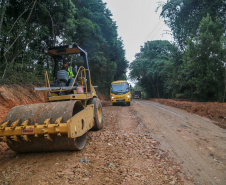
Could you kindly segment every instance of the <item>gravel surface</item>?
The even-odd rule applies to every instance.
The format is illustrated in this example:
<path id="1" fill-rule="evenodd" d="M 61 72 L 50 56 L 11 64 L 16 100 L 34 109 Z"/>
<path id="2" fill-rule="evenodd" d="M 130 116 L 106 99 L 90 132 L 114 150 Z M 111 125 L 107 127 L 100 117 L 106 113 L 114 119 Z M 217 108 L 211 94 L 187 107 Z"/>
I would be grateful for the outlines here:
<path id="1" fill-rule="evenodd" d="M 131 107 L 123 106 L 113 106 L 108 102 L 103 102 L 104 120 L 104 129 L 96 132 L 89 132 L 86 146 L 81 152 L 61 152 L 43 153 L 17 154 L 10 150 L 4 143 L 0 143 L 0 159 L 1 163 L 0 170 L 0 184 L 184 184 L 185 179 L 180 178 L 181 168 L 173 159 L 169 157 L 167 153 L 159 148 L 159 142 L 152 138 L 149 132 L 142 123 L 140 123 L 136 113 Z"/>

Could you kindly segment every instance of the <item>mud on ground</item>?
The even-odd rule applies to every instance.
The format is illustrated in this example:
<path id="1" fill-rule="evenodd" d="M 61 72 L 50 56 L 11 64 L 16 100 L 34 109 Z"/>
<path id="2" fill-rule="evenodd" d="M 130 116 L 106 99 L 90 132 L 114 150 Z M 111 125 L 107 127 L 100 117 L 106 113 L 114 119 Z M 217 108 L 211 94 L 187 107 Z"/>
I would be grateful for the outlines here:
<path id="1" fill-rule="evenodd" d="M 168 99 L 149 99 L 152 101 L 158 102 L 162 104 L 175 107 L 186 110 L 186 111 L 197 114 L 201 116 L 206 117 L 214 121 L 214 123 L 222 128 L 226 129 L 226 103 L 212 102 L 192 102 L 176 100 Z"/>

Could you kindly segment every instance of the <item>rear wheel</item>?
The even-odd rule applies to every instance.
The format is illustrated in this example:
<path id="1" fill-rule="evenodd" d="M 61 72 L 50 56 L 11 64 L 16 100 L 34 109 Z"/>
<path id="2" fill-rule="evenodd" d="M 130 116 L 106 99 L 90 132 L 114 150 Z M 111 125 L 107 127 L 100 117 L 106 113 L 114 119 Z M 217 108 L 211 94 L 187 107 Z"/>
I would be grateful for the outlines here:
<path id="1" fill-rule="evenodd" d="M 94 119 L 95 123 L 93 128 L 91 129 L 93 130 L 97 130 L 95 131 L 102 129 L 103 127 L 103 113 L 101 101 L 97 98 L 92 98 L 92 99 L 88 101 L 88 105 L 93 104 L 94 104 Z"/>

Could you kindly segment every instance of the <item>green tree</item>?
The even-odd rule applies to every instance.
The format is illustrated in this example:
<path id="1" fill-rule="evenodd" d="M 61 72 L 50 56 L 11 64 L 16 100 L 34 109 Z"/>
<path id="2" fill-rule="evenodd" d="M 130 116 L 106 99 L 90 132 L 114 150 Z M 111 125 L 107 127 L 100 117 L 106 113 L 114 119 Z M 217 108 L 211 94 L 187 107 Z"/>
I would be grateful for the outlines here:
<path id="1" fill-rule="evenodd" d="M 128 62 L 125 58 L 125 52 L 123 48 L 123 44 L 121 38 L 118 38 L 117 29 L 116 23 L 111 19 L 112 14 L 106 7 L 106 5 L 100 0 L 90 0 L 86 1 L 78 0 L 74 1 L 74 3 L 78 11 L 75 15 L 78 25 L 77 33 L 74 39 L 88 52 L 91 72 L 92 78 L 93 83 L 97 84 L 99 88 L 103 91 L 107 91 L 108 88 L 113 80 L 123 79 L 126 72 L 126 68 L 128 67 Z"/>
<path id="2" fill-rule="evenodd" d="M 29 1 L 5 0 L 0 2 L 0 37 L 1 41 L 0 46 L 0 76 L 1 82 L 12 82 L 33 81 L 43 79 L 44 70 L 48 70 L 50 74 L 53 67 L 53 63 L 49 57 L 43 55 L 42 50 L 49 47 L 66 44 L 70 44 L 75 42 L 88 52 L 89 61 L 93 83 L 99 87 L 99 90 L 106 91 L 110 84 L 113 80 L 125 78 L 126 70 L 128 63 L 125 58 L 125 52 L 123 48 L 122 38 L 118 38 L 116 23 L 111 18 L 111 13 L 106 7 L 102 0 L 88 0 L 84 1 L 80 0 L 35 0 Z M 76 63 L 74 59 L 73 64 Z"/>
<path id="3" fill-rule="evenodd" d="M 144 89 L 149 97 L 153 97 L 157 98 L 164 97 L 168 97 L 172 90 L 173 89 L 169 87 L 170 85 L 166 83 L 169 82 L 168 78 L 173 76 L 168 69 L 172 66 L 174 61 L 172 57 L 177 53 L 177 48 L 168 41 L 164 41 L 158 40 L 160 41 L 149 41 L 145 43 L 144 47 L 141 47 L 140 52 L 136 55 L 136 59 L 131 63 L 130 68 L 130 77 L 131 79 L 139 81 L 139 85 Z"/>
<path id="4" fill-rule="evenodd" d="M 224 92 L 224 70 L 223 63 L 225 60 L 225 49 L 221 41 L 223 34 L 224 30 L 219 20 L 218 19 L 214 22 L 208 13 L 207 18 L 203 18 L 200 23 L 198 31 L 198 35 L 189 40 L 188 45 L 183 58 L 183 65 L 181 70 L 180 79 L 178 82 L 180 85 L 189 96 L 188 98 L 204 101 L 216 101 L 214 100 L 222 101 L 223 96 Z"/>
<path id="5" fill-rule="evenodd" d="M 0 74 L 3 82 L 8 81 L 15 82 L 31 79 L 35 81 L 44 70 L 52 62 L 46 61 L 41 53 L 41 51 L 44 47 L 53 46 L 59 43 L 60 38 L 66 40 L 67 35 L 75 28 L 74 19 L 75 8 L 70 0 L 62 1 L 45 1 L 43 0 L 39 1 L 35 0 L 31 1 L 24 1 L 8 0 L 4 6 L 4 13 L 1 11 L 1 19 L 3 20 L 0 35 L 1 39 L 0 52 L 1 70 Z"/>
<path id="6" fill-rule="evenodd" d="M 187 40 L 191 38 L 191 34 L 196 34 L 199 27 L 199 24 L 202 19 L 202 18 L 207 16 L 207 12 L 215 21 L 218 17 L 224 28 L 226 28 L 226 21 L 225 16 L 226 8 L 226 4 L 225 0 L 214 0 L 216 1 L 208 0 L 169 0 L 162 6 L 162 10 L 161 15 L 165 20 L 166 24 L 170 27 L 173 33 L 173 35 L 177 43 L 179 44 L 180 48 L 184 50 L 187 43 Z"/>

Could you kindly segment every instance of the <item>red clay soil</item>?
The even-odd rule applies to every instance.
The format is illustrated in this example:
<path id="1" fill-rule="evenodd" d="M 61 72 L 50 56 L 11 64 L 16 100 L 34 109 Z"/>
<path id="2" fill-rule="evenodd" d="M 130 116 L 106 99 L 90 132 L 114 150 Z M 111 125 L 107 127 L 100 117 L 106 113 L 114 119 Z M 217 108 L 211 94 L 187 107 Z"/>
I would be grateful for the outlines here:
<path id="1" fill-rule="evenodd" d="M 18 85 L 3 85 L 5 86 L 0 86 L 0 123 L 4 121 L 4 119 L 8 112 L 11 108 L 18 105 L 31 104 L 44 102 L 44 91 L 35 91 L 33 90 L 34 86 L 31 86 L 24 88 Z"/>
<path id="2" fill-rule="evenodd" d="M 20 105 L 29 104 L 40 103 L 44 102 L 44 92 L 39 91 L 35 91 L 33 90 L 34 86 L 30 85 L 29 87 L 24 88 L 18 85 L 2 85 L 4 86 L 0 86 L 0 124 L 4 121 L 5 117 L 10 109 L 15 106 Z M 7 154 L 8 150 L 7 152 L 8 146 L 7 147 L 6 143 L 0 142 L 0 155 L 4 154 L 3 153 Z"/>
<path id="3" fill-rule="evenodd" d="M 226 103 L 212 102 L 191 102 L 178 100 L 166 99 L 149 99 L 152 101 L 158 102 L 165 105 L 172 106 L 178 108 L 183 109 L 189 112 L 197 114 L 201 116 L 206 117 L 214 121 L 214 123 L 222 128 L 226 129 Z"/>

